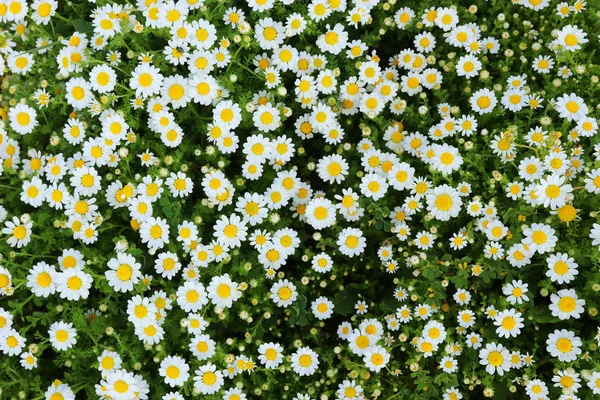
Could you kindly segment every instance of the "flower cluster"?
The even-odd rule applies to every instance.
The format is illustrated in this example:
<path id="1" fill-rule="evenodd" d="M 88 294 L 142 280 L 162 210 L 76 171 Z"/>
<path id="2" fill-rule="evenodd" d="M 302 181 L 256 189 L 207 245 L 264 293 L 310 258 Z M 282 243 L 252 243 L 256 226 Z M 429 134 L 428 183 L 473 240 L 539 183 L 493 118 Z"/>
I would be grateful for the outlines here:
<path id="1" fill-rule="evenodd" d="M 599 12 L 585 1 L 511 0 L 464 5 L 450 2 L 379 0 L 158 0 L 114 1 L 0 0 L 0 190 L 0 396 L 53 400 L 83 398 L 122 400 L 206 398 L 237 400 L 253 398 L 307 400 L 385 398 L 443 399 L 482 398 L 578 399 L 600 394 L 599 327 L 600 279 L 600 144 L 598 124 L 600 89 Z"/>

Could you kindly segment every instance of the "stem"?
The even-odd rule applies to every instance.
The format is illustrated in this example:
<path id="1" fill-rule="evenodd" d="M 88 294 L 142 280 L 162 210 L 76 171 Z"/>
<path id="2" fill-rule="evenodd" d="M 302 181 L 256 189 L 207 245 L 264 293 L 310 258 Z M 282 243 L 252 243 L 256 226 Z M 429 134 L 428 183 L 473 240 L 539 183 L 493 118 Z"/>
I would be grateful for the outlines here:
<path id="1" fill-rule="evenodd" d="M 119 71 L 125 75 L 129 75 L 129 74 L 120 68 L 109 63 L 105 61 L 101 60 L 94 59 L 90 59 L 89 58 L 88 63 L 96 62 L 94 63 L 104 64 L 110 67 Z"/>
<path id="2" fill-rule="evenodd" d="M 51 126 L 50 125 L 46 116 L 44 112 L 40 113 L 42 114 L 47 126 Z"/>
<path id="3" fill-rule="evenodd" d="M 33 294 L 29 296 L 24 302 L 20 303 L 15 311 L 15 314 L 20 313 L 20 312 L 28 302 L 32 300 L 32 299 L 36 296 Z"/>
<path id="4" fill-rule="evenodd" d="M 237 56 L 241 50 L 242 50 L 243 46 L 239 46 L 237 50 L 232 57 L 232 59 L 230 60 L 235 61 L 237 57 Z M 233 63 L 230 63 L 225 72 L 226 73 L 228 72 L 231 67 Z"/>
<path id="5" fill-rule="evenodd" d="M 63 21 L 64 22 L 69 23 L 70 25 L 70 21 L 66 18 L 57 13 L 56 12 L 54 16 Z"/>
<path id="6" fill-rule="evenodd" d="M 235 60 L 233 60 L 237 65 L 241 67 L 255 76 L 260 79 L 262 79 L 257 73 L 249 69 L 249 68 Z"/>
<path id="7" fill-rule="evenodd" d="M 54 46 L 61 43 L 60 41 L 56 41 L 46 45 L 36 48 L 21 52 L 20 54 L 23 54 L 35 52 L 39 50 Z"/>
<path id="8" fill-rule="evenodd" d="M 56 258 L 58 257 L 51 256 L 39 255 L 35 255 L 27 253 L 20 252 L 15 254 L 17 255 L 15 256 L 28 256 L 36 258 Z"/>
<path id="9" fill-rule="evenodd" d="M 132 89 L 120 83 L 115 84 L 119 87 L 123 88 L 125 90 L 130 94 L 133 93 Z"/>

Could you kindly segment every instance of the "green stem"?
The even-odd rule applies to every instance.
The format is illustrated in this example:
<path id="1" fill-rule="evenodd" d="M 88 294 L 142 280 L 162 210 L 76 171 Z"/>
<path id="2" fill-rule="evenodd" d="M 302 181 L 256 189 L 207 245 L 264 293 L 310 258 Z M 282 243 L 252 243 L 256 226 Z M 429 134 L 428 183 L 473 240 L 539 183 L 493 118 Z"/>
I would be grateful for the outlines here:
<path id="1" fill-rule="evenodd" d="M 120 68 L 109 63 L 105 61 L 101 60 L 94 59 L 91 59 L 87 60 L 87 63 L 91 63 L 104 64 L 110 67 L 119 71 L 125 75 L 129 75 L 130 74 L 126 72 Z"/>
<path id="2" fill-rule="evenodd" d="M 20 312 L 28 302 L 32 300 L 35 296 L 36 295 L 32 294 L 23 302 L 22 302 L 18 305 L 16 310 L 15 310 L 14 314 L 20 314 Z"/>
<path id="3" fill-rule="evenodd" d="M 133 90 L 130 88 L 120 83 L 117 83 L 116 86 L 120 87 L 125 90 L 129 93 L 133 93 Z"/>
<path id="4" fill-rule="evenodd" d="M 60 41 L 56 41 L 46 45 L 36 48 L 21 52 L 19 53 L 21 54 L 32 53 L 42 49 L 49 48 L 61 43 Z"/>
<path id="5" fill-rule="evenodd" d="M 237 50 L 232 57 L 231 60 L 234 61 L 236 60 L 237 56 L 244 46 L 239 46 Z M 227 73 L 233 64 L 233 62 L 230 62 L 229 66 L 227 68 L 225 73 Z"/>
<path id="6" fill-rule="evenodd" d="M 235 60 L 233 60 L 237 65 L 241 67 L 255 76 L 260 79 L 263 79 L 258 74 L 250 69 L 244 65 Z"/>
<path id="7" fill-rule="evenodd" d="M 27 256 L 37 258 L 53 258 L 51 259 L 58 258 L 54 256 L 36 255 L 31 254 L 27 253 L 20 252 L 15 254 L 17 255 L 15 256 Z"/>
<path id="8" fill-rule="evenodd" d="M 64 22 L 69 23 L 67 24 L 71 25 L 71 21 L 57 13 L 56 12 L 54 16 L 63 21 Z"/>

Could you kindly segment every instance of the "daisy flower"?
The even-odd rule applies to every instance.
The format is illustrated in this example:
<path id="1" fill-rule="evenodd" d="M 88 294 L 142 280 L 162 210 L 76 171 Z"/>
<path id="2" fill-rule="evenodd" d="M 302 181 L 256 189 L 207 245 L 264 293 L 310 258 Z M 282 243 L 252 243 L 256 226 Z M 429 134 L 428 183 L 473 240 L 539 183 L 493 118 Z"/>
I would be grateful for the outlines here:
<path id="1" fill-rule="evenodd" d="M 267 104 L 258 106 L 253 114 L 253 119 L 254 125 L 259 131 L 264 132 L 268 132 L 276 130 L 279 126 L 281 122 L 280 114 L 278 109 L 267 103 Z"/>
<path id="2" fill-rule="evenodd" d="M 53 397 L 56 399 L 72 400 L 76 400 L 75 394 L 70 387 L 66 384 L 59 381 L 61 380 L 55 380 L 48 388 L 44 394 L 45 398 L 50 399 Z"/>
<path id="3" fill-rule="evenodd" d="M 207 286 L 208 297 L 215 306 L 222 308 L 231 308 L 234 302 L 238 300 L 242 296 L 242 292 L 238 288 L 238 284 L 232 281 L 227 273 L 223 275 L 213 277 L 208 287 Z"/>
<path id="4" fill-rule="evenodd" d="M 569 121 L 576 121 L 587 116 L 589 110 L 583 99 L 574 93 L 564 94 L 556 99 L 556 102 L 554 108 L 558 112 L 560 117 L 568 120 Z"/>
<path id="5" fill-rule="evenodd" d="M 216 223 L 214 227 L 214 235 L 218 242 L 229 247 L 233 248 L 241 246 L 241 242 L 246 240 L 247 234 L 247 228 L 245 224 L 239 216 L 235 214 L 229 215 L 229 217 L 222 215 Z"/>
<path id="6" fill-rule="evenodd" d="M 528 284 L 524 283 L 520 280 L 513 280 L 512 282 L 507 284 L 508 285 L 503 286 L 503 294 L 508 297 L 506 299 L 511 305 L 520 304 L 524 302 L 529 301 L 528 290 Z"/>
<path id="7" fill-rule="evenodd" d="M 176 356 L 166 356 L 161 362 L 159 370 L 159 375 L 163 377 L 166 383 L 172 387 L 181 386 L 188 380 L 189 376 L 189 366 L 182 357 Z"/>
<path id="8" fill-rule="evenodd" d="M 386 179 L 382 175 L 374 173 L 368 173 L 363 176 L 361 180 L 360 189 L 362 194 L 367 197 L 371 197 L 375 201 L 383 197 L 386 193 L 388 188 L 388 184 Z"/>
<path id="9" fill-rule="evenodd" d="M 169 242 L 169 234 L 170 230 L 167 221 L 161 218 L 148 217 L 146 221 L 142 222 L 140 226 L 140 235 L 143 243 L 146 243 L 150 249 L 159 249 Z"/>
<path id="10" fill-rule="evenodd" d="M 293 303 L 296 299 L 298 294 L 295 285 L 286 279 L 274 283 L 270 290 L 270 297 L 275 303 L 279 307 L 287 307 Z"/>
<path id="11" fill-rule="evenodd" d="M 445 175 L 449 174 L 459 169 L 463 163 L 463 159 L 459 152 L 457 148 L 444 144 L 440 145 L 434 144 L 432 148 L 434 152 L 433 165 L 438 171 Z"/>
<path id="12" fill-rule="evenodd" d="M 525 91 L 521 89 L 511 88 L 504 93 L 501 99 L 502 105 L 507 109 L 513 112 L 517 112 L 527 105 L 528 101 L 528 97 Z"/>
<path id="13" fill-rule="evenodd" d="M 37 368 L 37 358 L 30 352 L 25 352 L 21 354 L 21 361 L 20 363 L 23 368 L 30 370 Z"/>
<path id="14" fill-rule="evenodd" d="M 387 350 L 383 347 L 378 345 L 373 345 L 368 348 L 363 355 L 363 361 L 368 369 L 374 372 L 378 372 L 387 365 L 390 359 L 390 355 Z"/>
<path id="15" fill-rule="evenodd" d="M 186 106 L 191 99 L 191 95 L 190 86 L 187 79 L 179 75 L 176 75 L 167 77 L 163 80 L 160 92 L 161 96 L 169 102 L 174 109 L 178 109 Z"/>
<path id="16" fill-rule="evenodd" d="M 76 301 L 82 298 L 87 299 L 93 281 L 92 276 L 77 268 L 71 268 L 57 274 L 56 281 L 57 288 L 61 298 L 66 298 L 67 300 Z"/>
<path id="17" fill-rule="evenodd" d="M 221 387 L 224 383 L 223 376 L 221 371 L 216 370 L 216 366 L 209 363 L 209 364 L 202 366 L 195 372 L 194 381 L 194 388 L 198 390 L 202 394 L 212 394 L 217 392 Z"/>
<path id="18" fill-rule="evenodd" d="M 40 207 L 45 199 L 45 195 L 47 190 L 47 186 L 43 182 L 41 179 L 36 176 L 29 181 L 23 181 L 21 194 L 20 198 L 23 203 L 30 205 L 36 208 Z"/>
<path id="19" fill-rule="evenodd" d="M 102 372 L 106 372 L 121 369 L 122 360 L 118 353 L 108 350 L 104 350 L 98 358 L 97 357 L 98 363 L 98 370 Z"/>
<path id="20" fill-rule="evenodd" d="M 56 289 L 56 281 L 57 273 L 54 266 L 49 265 L 44 262 L 38 262 L 30 271 L 29 275 L 27 277 L 27 285 L 36 296 L 45 298 L 55 293 Z"/>
<path id="21" fill-rule="evenodd" d="M 109 269 L 104 273 L 109 284 L 115 291 L 125 293 L 133 290 L 135 285 L 139 282 L 142 275 L 140 270 L 141 266 L 132 255 L 119 252 L 116 258 L 112 258 L 109 260 L 107 265 Z"/>
<path id="22" fill-rule="evenodd" d="M 416 347 L 418 351 L 422 353 L 424 358 L 428 358 L 432 356 L 434 352 L 435 352 L 439 349 L 439 345 L 436 343 L 430 341 L 430 340 L 420 337 L 416 340 Z"/>
<path id="23" fill-rule="evenodd" d="M 338 384 L 338 388 L 336 392 L 337 397 L 342 400 L 348 400 L 359 399 L 363 394 L 363 390 L 361 386 L 356 384 L 354 380 L 351 381 L 345 380 L 342 383 Z"/>
<path id="24" fill-rule="evenodd" d="M 236 203 L 236 211 L 242 215 L 243 221 L 248 223 L 252 226 L 259 224 L 266 218 L 268 214 L 267 203 L 263 195 L 256 193 L 249 193 L 245 192 L 243 197 L 239 197 Z"/>
<path id="25" fill-rule="evenodd" d="M 298 375 L 303 376 L 308 376 L 312 375 L 316 372 L 317 368 L 320 363 L 317 353 L 308 347 L 305 346 L 298 349 L 291 357 L 291 367 Z"/>
<path id="26" fill-rule="evenodd" d="M 488 343 L 485 347 L 479 351 L 480 364 L 486 368 L 486 372 L 491 375 L 496 373 L 501 376 L 510 369 L 510 353 L 502 344 Z"/>
<path id="27" fill-rule="evenodd" d="M 283 347 L 277 343 L 270 342 L 261 344 L 258 349 L 259 356 L 258 357 L 259 361 L 268 369 L 274 369 L 278 367 L 283 361 L 284 356 L 283 353 Z"/>
<path id="28" fill-rule="evenodd" d="M 554 60 L 550 56 L 546 55 L 538 55 L 532 62 L 533 70 L 539 73 L 544 74 L 548 74 L 554 66 Z"/>
<path id="29" fill-rule="evenodd" d="M 551 303 L 549 308 L 553 316 L 557 317 L 562 320 L 573 318 L 578 319 L 584 311 L 584 306 L 586 302 L 584 299 L 579 299 L 574 289 L 562 289 L 556 294 L 552 294 L 550 299 Z"/>
<path id="30" fill-rule="evenodd" d="M 357 228 L 344 228 L 340 233 L 336 242 L 339 248 L 341 253 L 349 257 L 353 257 L 358 255 L 362 253 L 366 246 L 366 239 L 363 235 L 362 231 Z"/>
<path id="31" fill-rule="evenodd" d="M 324 197 L 320 198 L 315 198 L 309 201 L 307 205 L 305 214 L 308 222 L 314 229 L 320 230 L 332 226 L 336 221 L 336 209 L 332 202 Z"/>
<path id="32" fill-rule="evenodd" d="M 161 89 L 164 76 L 161 74 L 159 69 L 147 63 L 140 63 L 132 72 L 132 77 L 129 82 L 129 86 L 135 91 L 137 97 L 146 98 L 159 93 Z"/>
<path id="33" fill-rule="evenodd" d="M 189 348 L 192 353 L 201 361 L 209 359 L 213 357 L 216 351 L 216 342 L 210 338 L 210 336 L 206 334 L 196 334 L 196 336 L 190 341 Z"/>
<path id="34" fill-rule="evenodd" d="M 241 120 L 241 109 L 238 104 L 234 103 L 230 100 L 225 100 L 218 103 L 216 107 L 213 110 L 213 117 L 216 123 L 220 124 L 224 127 L 231 130 L 235 129 L 240 124 Z"/>
<path id="35" fill-rule="evenodd" d="M 579 273 L 577 264 L 572 257 L 565 253 L 557 253 L 549 256 L 546 260 L 548 267 L 546 274 L 552 281 L 561 284 L 567 284 L 573 281 Z"/>
<path id="36" fill-rule="evenodd" d="M 38 124 L 38 121 L 36 120 L 37 112 L 31 107 L 25 104 L 19 103 L 18 104 L 10 108 L 8 114 L 8 120 L 11 128 L 16 132 L 22 135 L 30 134 Z"/>
<path id="37" fill-rule="evenodd" d="M 108 93 L 112 92 L 117 82 L 117 76 L 115 71 L 110 67 L 106 65 L 96 65 L 90 72 L 90 84 L 93 90 L 99 93 Z"/>
<path id="38" fill-rule="evenodd" d="M 14 356 L 20 354 L 25 345 L 25 339 L 15 330 L 11 328 L 12 322 L 12 315 L 9 321 L 10 323 L 5 324 L 4 328 L 0 329 L 0 350 L 5 354 L 10 356 Z"/>
<path id="39" fill-rule="evenodd" d="M 140 390 L 140 387 L 133 373 L 127 371 L 123 369 L 106 372 L 105 382 L 106 380 L 106 395 L 114 399 L 132 399 L 136 397 Z"/>
<path id="40" fill-rule="evenodd" d="M 494 92 L 488 89 L 481 89 L 472 94 L 469 100 L 472 109 L 480 115 L 486 114 L 491 112 L 495 107 L 497 103 L 497 100 Z"/>
<path id="41" fill-rule="evenodd" d="M 34 64 L 34 59 L 33 54 L 29 53 L 24 53 L 10 52 L 8 56 L 6 64 L 14 74 L 25 75 L 31 71 Z"/>
<path id="42" fill-rule="evenodd" d="M 574 332 L 564 329 L 556 330 L 548 335 L 546 343 L 546 350 L 550 353 L 552 357 L 556 357 L 560 362 L 568 362 L 575 361 L 582 352 L 581 347 L 582 343 L 580 338 L 576 336 Z"/>
<path id="43" fill-rule="evenodd" d="M 184 173 L 180 171 L 176 173 L 171 172 L 169 177 L 164 181 L 169 188 L 171 193 L 174 197 L 184 197 L 188 196 L 192 192 L 194 185 L 192 180 Z"/>
<path id="44" fill-rule="evenodd" d="M 77 334 L 75 329 L 72 323 L 65 323 L 60 321 L 52 324 L 49 329 L 49 339 L 51 344 L 56 350 L 63 351 L 69 349 L 75 345 L 77 341 Z"/>
<path id="45" fill-rule="evenodd" d="M 136 326 L 145 326 L 150 323 L 156 320 L 156 314 L 158 310 L 155 304 L 145 297 L 139 296 L 141 295 L 137 295 L 128 300 L 127 304 L 127 308 L 128 320 Z"/>
<path id="46" fill-rule="evenodd" d="M 523 230 L 523 234 L 525 237 L 522 242 L 525 245 L 529 247 L 532 252 L 537 252 L 541 254 L 551 251 L 556 244 L 558 239 L 555 235 L 555 230 L 548 225 L 537 223 L 533 223 L 531 226 L 527 227 Z"/>
<path id="47" fill-rule="evenodd" d="M 282 45 L 285 39 L 285 26 L 279 22 L 274 21 L 272 18 L 264 18 L 259 20 L 255 27 L 255 31 L 254 36 L 261 48 L 265 50 L 275 49 Z"/>
<path id="48" fill-rule="evenodd" d="M 494 325 L 497 325 L 496 332 L 500 337 L 510 338 L 508 337 L 517 337 L 521 332 L 521 330 L 524 326 L 523 321 L 522 314 L 514 309 L 510 309 L 508 310 L 502 311 L 497 314 L 494 320 Z"/>
<path id="49" fill-rule="evenodd" d="M 482 62 L 473 55 L 465 55 L 460 57 L 456 65 L 457 76 L 463 76 L 468 79 L 469 79 L 478 75 L 482 68 Z"/>
<path id="50" fill-rule="evenodd" d="M 589 40 L 586 38 L 587 34 L 576 25 L 566 25 L 559 31 L 554 43 L 560 46 L 565 50 L 570 51 L 576 51 L 582 49 L 581 45 L 587 43 Z"/>
<path id="51" fill-rule="evenodd" d="M 434 245 L 435 237 L 434 235 L 428 232 L 424 231 L 417 233 L 414 240 L 414 243 L 419 249 L 424 250 L 430 249 Z"/>
<path id="52" fill-rule="evenodd" d="M 330 300 L 323 296 L 321 296 L 313 301 L 311 304 L 311 309 L 313 314 L 316 318 L 320 320 L 324 320 L 330 318 L 333 313 L 334 305 Z"/>
<path id="53" fill-rule="evenodd" d="M 53 0 L 35 0 L 31 5 L 31 7 L 34 11 L 31 16 L 36 24 L 47 25 L 55 14 L 58 7 L 57 1 Z"/>
<path id="54" fill-rule="evenodd" d="M 348 39 L 348 33 L 344 30 L 344 26 L 338 23 L 332 28 L 328 25 L 326 25 L 326 32 L 320 35 L 317 39 L 316 44 L 321 50 L 329 52 L 335 55 L 339 54 L 342 50 L 346 47 Z"/>
<path id="55" fill-rule="evenodd" d="M 538 198 L 538 203 L 553 210 L 561 207 L 566 204 L 567 200 L 570 200 L 572 197 L 571 193 L 573 189 L 570 184 L 565 184 L 565 176 L 554 174 L 540 180 L 536 194 Z"/>
<path id="56" fill-rule="evenodd" d="M 85 109 L 90 103 L 94 100 L 91 85 L 87 81 L 82 78 L 72 78 L 67 82 L 65 90 L 66 90 L 66 95 L 65 97 L 67 101 L 74 109 L 79 110 Z"/>
<path id="57" fill-rule="evenodd" d="M 196 312 L 201 309 L 204 305 L 208 304 L 208 297 L 204 286 L 198 282 L 186 281 L 177 290 L 176 296 L 178 305 L 186 312 Z"/>
<path id="58" fill-rule="evenodd" d="M 427 209 L 433 216 L 435 218 L 441 221 L 447 221 L 451 218 L 454 218 L 458 216 L 462 204 L 462 200 L 456 190 L 448 185 L 444 184 L 433 189 L 426 194 Z"/>
<path id="59" fill-rule="evenodd" d="M 102 177 L 98 173 L 95 168 L 91 167 L 83 166 L 74 170 L 70 179 L 70 183 L 73 188 L 82 196 L 92 196 L 99 192 L 101 188 L 101 183 Z"/>
<path id="60" fill-rule="evenodd" d="M 345 159 L 341 155 L 333 154 L 335 155 L 326 156 L 320 159 L 317 165 L 317 172 L 322 180 L 328 183 L 341 183 L 345 178 L 349 170 L 349 166 Z"/>

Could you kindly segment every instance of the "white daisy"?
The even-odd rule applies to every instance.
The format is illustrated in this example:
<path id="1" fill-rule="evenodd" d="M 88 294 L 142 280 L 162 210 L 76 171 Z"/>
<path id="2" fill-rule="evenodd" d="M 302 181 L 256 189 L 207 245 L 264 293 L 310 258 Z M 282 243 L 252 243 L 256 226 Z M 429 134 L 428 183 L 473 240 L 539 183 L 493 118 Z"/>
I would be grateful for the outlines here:
<path id="1" fill-rule="evenodd" d="M 315 373 L 320 362 L 318 358 L 318 354 L 308 347 L 305 346 L 298 349 L 291 357 L 291 367 L 298 375 L 303 376 L 309 376 Z"/>
<path id="2" fill-rule="evenodd" d="M 77 334 L 75 329 L 72 323 L 67 323 L 60 321 L 52 324 L 49 329 L 48 333 L 50 342 L 55 349 L 61 351 L 67 350 L 75 345 L 77 341 Z"/>

